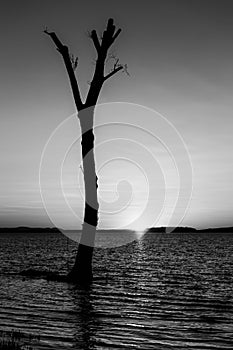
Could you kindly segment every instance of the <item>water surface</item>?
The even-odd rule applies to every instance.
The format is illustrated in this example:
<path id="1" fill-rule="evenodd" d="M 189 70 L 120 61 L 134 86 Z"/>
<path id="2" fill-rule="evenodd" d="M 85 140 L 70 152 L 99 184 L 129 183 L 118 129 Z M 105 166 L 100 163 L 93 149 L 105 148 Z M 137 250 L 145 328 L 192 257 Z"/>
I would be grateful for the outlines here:
<path id="1" fill-rule="evenodd" d="M 61 234 L 51 233 L 13 233 L 0 234 L 0 330 L 20 329 L 25 332 L 41 335 L 41 343 L 35 349 L 144 349 L 233 349 L 233 234 L 181 234 L 177 233 L 165 234 L 148 234 L 140 239 L 123 246 L 109 249 L 96 249 L 94 259 L 94 273 L 97 278 L 89 289 L 82 289 L 60 282 L 49 282 L 43 279 L 27 279 L 18 274 L 21 270 L 29 268 L 44 269 L 66 273 L 71 265 L 77 245 Z M 103 240 L 110 240 L 106 232 Z"/>

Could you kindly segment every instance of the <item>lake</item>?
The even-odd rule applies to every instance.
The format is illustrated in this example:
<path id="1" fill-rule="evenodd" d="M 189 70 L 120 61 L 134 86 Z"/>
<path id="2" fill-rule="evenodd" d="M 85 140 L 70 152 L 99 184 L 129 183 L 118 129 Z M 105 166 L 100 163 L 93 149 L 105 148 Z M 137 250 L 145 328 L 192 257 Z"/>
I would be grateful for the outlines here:
<path id="1" fill-rule="evenodd" d="M 76 248 L 76 243 L 67 239 L 64 235 L 57 233 L 26 233 L 25 232 L 0 233 L 0 330 L 16 329 L 31 334 L 40 334 L 41 339 L 39 344 L 35 345 L 34 349 L 80 349 L 84 350 L 101 349 L 201 349 L 233 349 L 233 233 L 205 234 L 201 233 L 187 234 L 183 233 L 157 234 L 146 234 L 125 245 L 106 249 L 96 248 L 93 262 L 95 279 L 91 287 L 86 289 L 60 282 L 47 281 L 43 279 L 30 279 L 19 275 L 20 271 L 30 268 L 57 271 L 65 274 L 71 267 Z M 103 241 L 111 241 L 111 235 L 105 232 L 102 237 Z"/>

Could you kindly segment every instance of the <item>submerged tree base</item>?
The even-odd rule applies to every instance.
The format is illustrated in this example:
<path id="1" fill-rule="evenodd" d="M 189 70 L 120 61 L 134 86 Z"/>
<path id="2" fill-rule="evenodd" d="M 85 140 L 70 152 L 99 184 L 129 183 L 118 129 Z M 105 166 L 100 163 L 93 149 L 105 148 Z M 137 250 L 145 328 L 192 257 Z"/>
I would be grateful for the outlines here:
<path id="1" fill-rule="evenodd" d="M 81 284 L 90 284 L 93 280 L 92 265 L 93 247 L 83 244 L 79 244 L 78 251 L 74 265 L 72 269 L 67 276 L 67 281 L 69 282 Z"/>
<path id="2" fill-rule="evenodd" d="M 44 270 L 28 269 L 20 272 L 20 275 L 26 278 L 37 279 L 44 279 L 50 281 L 64 282 L 68 282 L 68 280 L 67 275 L 62 275 L 57 272 L 55 272 Z"/>
<path id="3" fill-rule="evenodd" d="M 66 275 L 62 274 L 59 274 L 59 272 L 29 268 L 29 269 L 21 271 L 20 275 L 26 278 L 39 279 L 44 279 L 48 281 L 66 282 L 69 283 L 83 285 L 89 285 L 92 283 L 93 279 L 92 266 L 93 246 L 89 246 L 84 244 L 79 244 L 78 249 L 78 253 L 76 257 L 74 265 L 70 272 Z"/>
<path id="4" fill-rule="evenodd" d="M 92 283 L 93 279 L 92 273 L 91 275 L 85 274 L 84 275 L 82 271 L 79 272 L 81 273 L 76 273 L 72 274 L 72 272 L 67 275 L 63 275 L 58 273 L 58 272 L 47 271 L 45 270 L 27 269 L 28 270 L 24 270 L 19 273 L 22 277 L 29 279 L 43 279 L 49 281 L 62 282 L 75 284 L 84 285 L 89 285 Z"/>
<path id="5" fill-rule="evenodd" d="M 87 274 L 83 275 L 82 272 L 73 275 L 72 276 L 70 272 L 68 275 L 64 275 L 57 273 L 59 272 L 52 271 L 31 269 L 27 269 L 20 272 L 20 277 L 21 275 L 23 279 L 42 279 L 47 281 L 62 282 L 87 287 L 85 286 L 89 286 L 93 283 L 91 282 L 105 281 L 106 283 L 111 279 L 108 274 L 104 270 L 101 276 L 88 276 Z"/>

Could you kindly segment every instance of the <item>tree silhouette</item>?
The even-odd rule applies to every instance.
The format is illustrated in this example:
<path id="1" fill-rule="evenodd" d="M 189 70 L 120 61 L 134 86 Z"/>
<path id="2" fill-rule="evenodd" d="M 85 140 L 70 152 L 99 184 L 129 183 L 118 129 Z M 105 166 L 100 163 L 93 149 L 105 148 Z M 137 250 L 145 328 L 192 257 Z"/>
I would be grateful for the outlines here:
<path id="1" fill-rule="evenodd" d="M 71 55 L 68 47 L 61 42 L 55 32 L 50 32 L 46 29 L 43 31 L 50 36 L 58 51 L 62 56 L 68 75 L 80 123 L 82 136 L 81 144 L 85 190 L 85 203 L 84 218 L 81 237 L 78 248 L 74 265 L 67 277 L 70 282 L 88 283 L 93 279 L 92 268 L 92 261 L 96 229 L 98 222 L 98 211 L 99 207 L 97 194 L 98 180 L 95 169 L 94 146 L 94 138 L 93 125 L 95 108 L 104 82 L 121 70 L 126 69 L 119 61 L 114 55 L 114 64 L 112 69 L 109 73 L 105 74 L 105 66 L 110 48 L 120 33 L 122 29 L 116 29 L 113 19 L 108 20 L 107 26 L 101 38 L 98 37 L 96 30 L 92 30 L 90 35 L 97 53 L 97 57 L 93 76 L 85 102 L 82 101 L 77 80 L 75 74 L 75 70 L 78 64 L 78 59 Z"/>

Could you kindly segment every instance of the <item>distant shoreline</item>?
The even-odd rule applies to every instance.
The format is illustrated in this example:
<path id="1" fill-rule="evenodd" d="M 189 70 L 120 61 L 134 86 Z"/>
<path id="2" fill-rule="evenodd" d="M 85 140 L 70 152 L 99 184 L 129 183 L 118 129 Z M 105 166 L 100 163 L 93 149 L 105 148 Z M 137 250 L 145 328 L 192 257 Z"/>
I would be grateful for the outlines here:
<path id="1" fill-rule="evenodd" d="M 177 227 L 173 229 L 172 227 L 152 227 L 144 230 L 145 233 L 166 233 L 166 230 L 172 230 L 171 234 L 172 233 L 222 233 L 220 232 L 229 233 L 233 233 L 233 227 L 222 227 L 214 228 L 198 229 L 191 227 Z M 34 227 L 21 226 L 17 227 L 0 227 L 0 233 L 5 233 L 15 231 L 13 232 L 44 233 L 48 232 L 53 233 L 58 233 L 62 231 L 72 232 L 77 231 L 81 232 L 81 228 L 80 230 L 67 230 L 59 229 L 55 227 Z M 96 231 L 103 232 L 103 231 L 114 232 L 120 232 L 118 231 L 125 232 L 135 232 L 135 230 L 113 229 L 100 229 Z"/>

